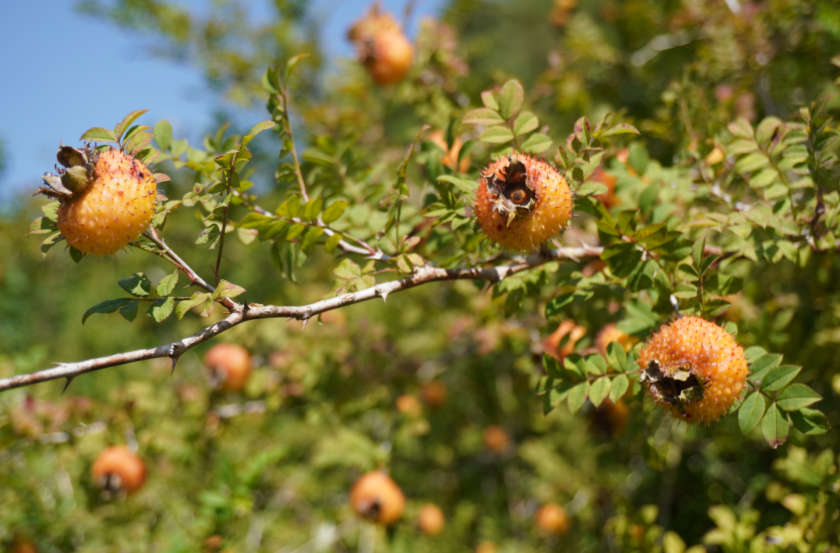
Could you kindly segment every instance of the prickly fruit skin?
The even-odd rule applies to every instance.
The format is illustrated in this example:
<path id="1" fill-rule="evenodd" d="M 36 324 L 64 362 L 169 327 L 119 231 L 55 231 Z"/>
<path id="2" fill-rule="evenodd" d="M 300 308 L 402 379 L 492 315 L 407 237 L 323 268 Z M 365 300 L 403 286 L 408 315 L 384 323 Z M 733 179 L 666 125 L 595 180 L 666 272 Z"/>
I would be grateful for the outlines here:
<path id="1" fill-rule="evenodd" d="M 567 532 L 571 525 L 569 518 L 564 508 L 557 504 L 552 503 L 543 506 L 538 511 L 536 515 L 536 522 L 539 529 L 542 533 L 548 534 L 561 535 Z"/>
<path id="2" fill-rule="evenodd" d="M 681 318 L 663 327 L 649 339 L 640 352 L 638 363 L 642 371 L 641 381 L 645 384 L 651 397 L 678 418 L 685 421 L 702 423 L 715 421 L 728 412 L 744 386 L 748 371 L 744 350 L 729 333 L 712 322 L 694 316 Z"/>
<path id="3" fill-rule="evenodd" d="M 239 345 L 227 343 L 221 343 L 210 348 L 204 358 L 204 363 L 208 371 L 211 384 L 214 388 L 232 392 L 241 391 L 244 387 L 250 374 L 252 366 L 250 354 L 246 349 Z"/>
<path id="4" fill-rule="evenodd" d="M 88 186 L 79 193 L 62 200 L 57 221 L 60 232 L 69 245 L 84 253 L 96 255 L 112 255 L 135 239 L 148 227 L 154 214 L 156 197 L 156 182 L 152 172 L 136 159 L 116 149 L 100 153 L 94 165 L 92 179 Z"/>
<path id="5" fill-rule="evenodd" d="M 131 450 L 125 446 L 111 446 L 102 451 L 95 460 L 92 466 L 92 475 L 95 483 L 104 493 L 118 497 L 131 494 L 139 489 L 144 483 L 146 476 L 146 470 L 143 461 Z"/>
<path id="6" fill-rule="evenodd" d="M 488 238 L 506 248 L 513 250 L 524 251 L 533 249 L 562 230 L 570 221 L 572 213 L 572 195 L 567 182 L 555 167 L 544 161 L 521 153 L 499 158 L 482 171 L 475 204 L 475 211 L 477 219 Z"/>
<path id="7" fill-rule="evenodd" d="M 445 526 L 445 518 L 441 509 L 436 505 L 429 503 L 422 506 L 418 514 L 418 526 L 423 533 L 431 537 L 439 535 L 443 530 Z"/>
<path id="8" fill-rule="evenodd" d="M 383 525 L 389 525 L 399 520 L 402 515 L 405 505 L 405 499 L 401 490 L 389 476 L 379 471 L 373 471 L 365 474 L 356 482 L 351 491 L 350 502 L 357 514 L 364 518 Z"/>

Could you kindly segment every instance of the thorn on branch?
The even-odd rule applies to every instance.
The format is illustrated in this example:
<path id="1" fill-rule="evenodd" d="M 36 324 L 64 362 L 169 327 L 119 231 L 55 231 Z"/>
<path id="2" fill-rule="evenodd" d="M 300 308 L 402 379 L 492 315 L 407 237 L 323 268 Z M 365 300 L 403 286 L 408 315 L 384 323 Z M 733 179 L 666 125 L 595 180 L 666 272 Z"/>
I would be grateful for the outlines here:
<path id="1" fill-rule="evenodd" d="M 71 383 L 73 381 L 74 377 L 67 377 L 66 380 L 65 384 L 61 393 L 63 395 L 66 391 Z"/>

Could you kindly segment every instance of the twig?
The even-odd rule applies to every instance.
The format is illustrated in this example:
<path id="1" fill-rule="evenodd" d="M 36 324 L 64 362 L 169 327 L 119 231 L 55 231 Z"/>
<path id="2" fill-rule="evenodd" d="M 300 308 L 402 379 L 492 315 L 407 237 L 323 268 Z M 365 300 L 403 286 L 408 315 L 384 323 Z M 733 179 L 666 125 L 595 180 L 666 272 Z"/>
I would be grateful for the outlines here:
<path id="1" fill-rule="evenodd" d="M 211 293 L 215 292 L 216 288 L 205 281 L 183 260 L 168 246 L 158 234 L 156 229 L 151 225 L 143 235 L 150 239 L 159 248 L 164 251 L 162 257 L 168 260 L 185 273 L 192 283 L 202 288 Z M 230 298 L 224 297 L 221 301 L 224 306 L 231 310 L 235 310 L 241 306 Z"/>
<path id="2" fill-rule="evenodd" d="M 156 347 L 131 351 L 74 363 L 61 363 L 56 367 L 4 379 L 0 379 L 0 392 L 51 380 L 71 379 L 81 374 L 149 359 L 168 357 L 176 360 L 187 350 L 220 334 L 241 323 L 253 320 L 273 318 L 287 318 L 305 321 L 324 312 L 377 298 L 386 299 L 388 295 L 432 282 L 456 280 L 479 280 L 495 283 L 507 277 L 542 265 L 555 260 L 599 256 L 603 248 L 587 247 L 577 248 L 562 248 L 532 255 L 523 260 L 500 266 L 483 268 L 476 267 L 445 269 L 427 266 L 418 268 L 410 277 L 379 284 L 356 292 L 344 294 L 303 306 L 265 306 L 257 304 L 241 305 L 235 304 L 226 318 L 190 336 L 174 342 Z"/>
<path id="3" fill-rule="evenodd" d="M 219 241 L 219 247 L 216 265 L 214 270 L 215 284 L 218 286 L 220 279 L 219 280 L 220 265 L 222 257 L 224 241 L 225 237 L 230 201 L 228 201 L 224 210 L 223 219 Z M 228 175 L 226 190 L 226 197 L 230 192 L 237 159 L 238 151 L 233 154 Z"/>

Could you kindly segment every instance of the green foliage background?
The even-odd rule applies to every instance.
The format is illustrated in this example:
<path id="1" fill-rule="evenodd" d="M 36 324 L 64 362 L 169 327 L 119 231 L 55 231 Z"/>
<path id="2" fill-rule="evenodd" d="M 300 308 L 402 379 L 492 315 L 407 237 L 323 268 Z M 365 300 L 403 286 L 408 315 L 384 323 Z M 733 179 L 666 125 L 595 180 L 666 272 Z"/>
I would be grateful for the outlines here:
<path id="1" fill-rule="evenodd" d="M 250 27 L 247 2 L 219 1 L 204 17 L 158 0 L 84 1 L 83 10 L 144 36 L 151 52 L 202 67 L 212 85 L 235 105 L 268 106 L 266 118 L 278 124 L 242 148 L 256 119 L 209 131 L 203 144 L 187 145 L 163 122 L 148 131 L 160 153 L 156 167 L 173 178 L 159 187 L 170 201 L 162 236 L 198 272 L 211 279 L 223 218 L 229 215 L 221 277 L 248 290 L 236 300 L 279 305 L 300 305 L 406 275 L 425 260 L 446 267 L 502 264 L 517 256 L 490 245 L 472 223 L 467 207 L 481 167 L 512 145 L 554 158 L 577 188 L 577 211 L 560 245 L 604 245 L 601 257 L 549 262 L 490 286 L 482 282 L 435 283 L 324 315 L 321 321 L 264 320 L 240 325 L 217 339 L 243 344 L 255 355 L 255 372 L 243 394 L 213 393 L 203 375 L 204 344 L 182 357 L 172 377 L 168 360 L 112 368 L 78 378 L 62 396 L 59 382 L 0 393 L 0 544 L 30 538 L 39 551 L 197 551 L 214 534 L 232 551 L 340 551 L 365 547 L 364 532 L 375 532 L 375 551 L 469 551 L 490 540 L 502 551 L 751 551 L 830 551 L 840 547 L 837 462 L 840 380 L 840 275 L 835 123 L 837 85 L 832 57 L 840 52 L 840 8 L 830 0 L 749 2 L 452 0 L 440 21 L 422 23 L 413 68 L 402 83 L 383 90 L 373 85 L 359 64 L 346 59 L 335 73 L 325 71 L 304 2 L 275 1 L 277 18 Z M 132 247 L 112 258 L 72 260 L 61 243 L 44 258 L 29 225 L 46 201 L 34 200 L 0 222 L 0 377 L 38 370 L 55 361 L 79 360 L 170 342 L 225 316 L 218 304 L 206 319 L 194 311 L 157 322 L 142 309 L 131 324 L 115 313 L 81 317 L 103 300 L 129 296 L 117 282 L 141 271 L 156 285 L 174 270 L 165 260 Z M 684 313 L 698 313 L 728 326 L 748 352 L 752 373 L 743 408 L 708 426 L 686 426 L 665 415 L 640 393 L 633 355 L 611 350 L 607 365 L 591 357 L 596 333 L 611 321 L 642 341 L 673 316 L 672 294 Z M 354 523 L 347 492 L 361 473 L 386 468 L 409 499 L 403 521 L 388 531 Z M 122 502 L 103 502 L 89 477 L 90 463 L 106 445 L 135 442 L 151 476 L 142 490 Z M 406 152 L 425 124 L 466 141 L 461 158 L 472 158 L 465 174 L 442 164 L 442 149 L 424 138 L 405 166 Z M 605 427 L 597 409 L 603 385 L 624 378 L 629 384 L 627 429 Z M 345 207 L 329 228 L 392 257 L 380 262 L 342 253 L 316 228 L 332 205 Z M 569 319 L 587 331 L 563 364 L 543 359 L 544 338 Z M 431 381 L 444 383 L 448 399 L 411 417 L 394 407 L 399 395 L 419 396 Z M 546 502 L 564 505 L 573 525 L 559 538 L 537 532 L 534 513 Z M 426 501 L 442 507 L 448 524 L 439 537 L 426 537 L 416 527 L 415 514 Z M 504 427 L 513 444 L 502 453 L 488 450 L 481 433 L 490 424 Z M 634 125 L 641 133 L 607 136 L 595 126 L 611 111 L 613 123 Z M 292 144 L 310 197 L 324 203 L 302 203 Z M 594 170 L 601 164 L 615 181 L 611 194 Z"/>

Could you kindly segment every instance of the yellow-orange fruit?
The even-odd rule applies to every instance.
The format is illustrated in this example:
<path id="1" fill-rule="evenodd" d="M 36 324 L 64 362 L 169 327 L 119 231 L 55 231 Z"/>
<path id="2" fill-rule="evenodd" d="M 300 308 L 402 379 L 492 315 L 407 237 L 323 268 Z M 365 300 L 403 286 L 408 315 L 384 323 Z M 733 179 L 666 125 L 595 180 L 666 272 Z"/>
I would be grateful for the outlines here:
<path id="1" fill-rule="evenodd" d="M 421 389 L 421 399 L 429 406 L 435 408 L 442 406 L 446 401 L 448 394 L 447 388 L 445 384 L 439 381 L 432 381 L 425 384 Z"/>
<path id="2" fill-rule="evenodd" d="M 495 543 L 491 541 L 486 540 L 481 542 L 476 546 L 475 553 L 496 553 L 497 547 Z"/>
<path id="3" fill-rule="evenodd" d="M 417 398 L 411 395 L 402 395 L 397 398 L 396 403 L 397 410 L 408 417 L 415 418 L 421 415 L 422 411 L 422 406 Z"/>
<path id="4" fill-rule="evenodd" d="M 96 255 L 111 255 L 137 239 L 150 223 L 155 212 L 156 192 L 156 182 L 152 172 L 140 161 L 117 149 L 112 149 L 94 156 L 92 177 L 85 187 L 71 197 L 62 198 L 57 223 L 59 230 L 69 245 L 84 253 Z"/>
<path id="5" fill-rule="evenodd" d="M 111 446 L 102 451 L 95 460 L 91 469 L 94 482 L 104 493 L 118 497 L 131 494 L 139 489 L 143 484 L 146 478 L 146 471 L 144 463 L 132 450 L 125 446 Z"/>
<path id="6" fill-rule="evenodd" d="M 432 537 L 439 535 L 443 530 L 445 526 L 445 518 L 443 512 L 437 505 L 431 504 L 424 504 L 421 508 L 418 514 L 418 525 L 421 531 L 425 534 Z"/>
<path id="7" fill-rule="evenodd" d="M 19 537 L 14 540 L 9 550 L 8 548 L 9 553 L 36 553 L 37 550 L 32 542 L 25 538 Z"/>
<path id="8" fill-rule="evenodd" d="M 734 402 L 738 398 L 746 380 L 748 368 L 743 348 L 722 328 L 711 322 L 698 317 L 691 316 L 678 319 L 670 324 L 662 326 L 659 331 L 650 338 L 640 352 L 638 363 L 642 371 L 641 379 L 653 399 L 676 417 L 687 422 L 711 422 L 726 414 Z"/>
<path id="9" fill-rule="evenodd" d="M 609 323 L 597 335 L 595 341 L 595 345 L 597 349 L 602 356 L 606 357 L 607 351 L 607 347 L 611 342 L 616 342 L 627 352 L 632 349 L 635 344 L 640 340 L 625 333 L 618 329 L 614 323 Z"/>
<path id="10" fill-rule="evenodd" d="M 240 391 L 244 388 L 251 371 L 251 356 L 245 348 L 236 344 L 222 343 L 210 348 L 204 358 L 204 363 L 209 373 L 210 382 L 213 387 L 225 391 Z"/>
<path id="11" fill-rule="evenodd" d="M 483 441 L 486 447 L 493 452 L 500 453 L 506 451 L 510 443 L 510 438 L 506 431 L 498 426 L 492 425 L 485 428 L 482 435 Z"/>
<path id="12" fill-rule="evenodd" d="M 356 23 L 348 32 L 348 38 L 355 44 L 360 60 L 363 64 L 374 81 L 380 85 L 389 85 L 398 82 L 404 78 L 411 66 L 413 59 L 414 48 L 403 32 L 398 22 L 388 13 L 379 13 L 378 5 L 374 4 L 368 14 Z"/>
<path id="13" fill-rule="evenodd" d="M 604 205 L 608 210 L 621 202 L 615 194 L 615 186 L 617 182 L 617 178 L 605 172 L 604 168 L 600 166 L 595 170 L 590 177 L 590 181 L 598 182 L 605 185 L 607 188 L 607 192 L 596 196 Z"/>
<path id="14" fill-rule="evenodd" d="M 546 534 L 561 535 L 567 532 L 571 526 L 571 522 L 564 508 L 557 504 L 552 503 L 545 505 L 539 509 L 536 515 L 536 522 L 537 526 L 541 532 Z"/>
<path id="15" fill-rule="evenodd" d="M 572 195 L 567 182 L 555 167 L 546 162 L 524 154 L 502 156 L 482 171 L 475 203 L 475 214 L 485 234 L 493 241 L 509 249 L 522 251 L 533 249 L 559 232 L 568 224 L 572 215 Z"/>
<path id="16" fill-rule="evenodd" d="M 350 502 L 354 510 L 362 517 L 380 524 L 389 525 L 400 519 L 405 506 L 405 499 L 401 490 L 389 476 L 379 471 L 373 471 L 365 474 L 356 482 L 351 491 Z"/>

